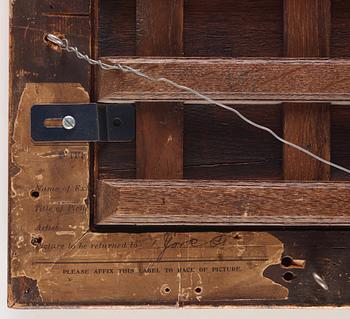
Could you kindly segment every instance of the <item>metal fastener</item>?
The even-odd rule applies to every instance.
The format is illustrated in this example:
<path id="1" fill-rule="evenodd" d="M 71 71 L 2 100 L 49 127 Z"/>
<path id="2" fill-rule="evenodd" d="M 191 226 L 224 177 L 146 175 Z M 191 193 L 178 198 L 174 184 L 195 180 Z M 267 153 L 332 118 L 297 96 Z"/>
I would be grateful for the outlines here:
<path id="1" fill-rule="evenodd" d="M 76 126 L 76 122 L 74 117 L 70 116 L 65 116 L 62 121 L 62 125 L 66 130 L 70 130 L 74 128 Z"/>

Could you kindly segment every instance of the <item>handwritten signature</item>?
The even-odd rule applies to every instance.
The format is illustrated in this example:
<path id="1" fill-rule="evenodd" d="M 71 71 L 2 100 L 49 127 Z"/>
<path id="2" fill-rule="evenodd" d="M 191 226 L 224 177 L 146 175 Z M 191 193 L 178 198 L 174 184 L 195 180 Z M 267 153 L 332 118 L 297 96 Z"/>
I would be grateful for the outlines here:
<path id="1" fill-rule="evenodd" d="M 237 237 L 233 237 L 232 234 L 224 234 L 216 235 L 208 240 L 204 240 L 196 238 L 192 238 L 185 240 L 179 241 L 175 240 L 173 233 L 165 233 L 164 235 L 162 248 L 157 258 L 157 261 L 161 261 L 165 254 L 169 249 L 180 248 L 191 248 L 208 247 L 212 248 L 217 247 L 224 247 L 228 240 L 228 239 L 233 238 L 237 239 Z"/>

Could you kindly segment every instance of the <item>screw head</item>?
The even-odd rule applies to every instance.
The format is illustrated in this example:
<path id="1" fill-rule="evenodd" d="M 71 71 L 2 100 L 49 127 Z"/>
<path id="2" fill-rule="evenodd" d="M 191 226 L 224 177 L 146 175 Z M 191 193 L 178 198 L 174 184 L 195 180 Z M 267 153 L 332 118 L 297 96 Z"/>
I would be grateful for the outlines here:
<path id="1" fill-rule="evenodd" d="M 62 125 L 64 129 L 69 130 L 73 129 L 76 125 L 76 122 L 74 117 L 70 116 L 65 116 L 62 120 Z"/>
<path id="2" fill-rule="evenodd" d="M 117 117 L 113 119 L 113 126 L 116 127 L 120 127 L 122 124 L 122 122 L 120 118 Z"/>

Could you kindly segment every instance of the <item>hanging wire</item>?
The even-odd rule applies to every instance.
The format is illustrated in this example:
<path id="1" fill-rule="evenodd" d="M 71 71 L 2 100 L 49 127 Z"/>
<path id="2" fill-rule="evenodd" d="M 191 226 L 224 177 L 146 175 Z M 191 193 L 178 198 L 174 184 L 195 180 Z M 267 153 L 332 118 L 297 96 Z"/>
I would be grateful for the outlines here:
<path id="1" fill-rule="evenodd" d="M 117 70 L 127 73 L 131 73 L 147 80 L 154 82 L 164 82 L 183 91 L 187 91 L 193 95 L 212 104 L 220 107 L 234 113 L 245 122 L 256 128 L 267 132 L 280 142 L 293 148 L 325 164 L 347 173 L 350 174 L 350 169 L 349 169 L 327 160 L 321 157 L 298 145 L 286 140 L 270 129 L 251 120 L 234 108 L 217 101 L 193 89 L 175 82 L 164 77 L 156 77 L 150 76 L 140 71 L 125 65 L 117 64 L 113 64 L 113 65 L 105 63 L 100 60 L 95 60 L 89 57 L 88 55 L 81 53 L 77 47 L 70 46 L 68 40 L 64 38 L 62 39 L 52 34 L 47 34 L 46 39 L 59 47 L 63 50 L 75 54 L 77 58 L 85 61 L 94 66 L 97 66 L 104 70 L 114 71 Z"/>

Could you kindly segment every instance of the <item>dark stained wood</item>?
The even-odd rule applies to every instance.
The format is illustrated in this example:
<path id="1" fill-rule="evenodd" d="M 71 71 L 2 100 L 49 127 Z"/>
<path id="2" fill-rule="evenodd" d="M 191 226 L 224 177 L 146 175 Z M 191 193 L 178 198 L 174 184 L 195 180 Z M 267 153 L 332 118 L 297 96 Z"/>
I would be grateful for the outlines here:
<path id="1" fill-rule="evenodd" d="M 288 183 L 248 182 L 180 181 L 140 181 L 105 180 L 98 183 L 98 195 L 100 199 L 97 210 L 97 224 L 104 225 L 146 225 L 174 224 L 187 225 L 230 225 L 245 224 L 262 225 L 266 224 L 279 225 L 314 225 L 327 223 L 329 225 L 341 225 L 350 224 L 350 204 L 350 183 Z"/>
<path id="2" fill-rule="evenodd" d="M 184 110 L 184 177 L 199 179 L 281 179 L 282 146 L 268 136 L 246 126 L 228 112 L 208 106 L 187 105 Z M 279 0 L 223 1 L 210 1 L 184 0 L 184 55 L 189 56 L 263 56 L 283 56 L 283 3 Z M 99 37 L 99 56 L 135 55 L 136 50 L 135 23 L 136 1 L 130 0 L 104 0 L 100 2 Z M 99 178 L 136 178 L 135 142 L 114 144 L 108 143 L 100 145 L 99 157 Z M 268 126 L 281 133 L 281 115 L 280 108 L 276 106 L 265 106 L 263 115 L 259 106 L 249 105 L 239 109 L 258 122 Z"/>
<path id="3" fill-rule="evenodd" d="M 280 230 L 269 232 L 282 241 L 284 245 L 284 251 L 283 256 L 288 256 L 294 259 L 300 259 L 305 261 L 305 268 L 285 267 L 279 264 L 268 267 L 264 272 L 264 276 L 270 278 L 275 282 L 286 286 L 289 290 L 288 299 L 287 303 L 299 306 L 312 306 L 316 304 L 322 305 L 339 306 L 343 306 L 348 303 L 349 297 L 348 293 L 350 282 L 343 279 L 348 272 L 348 266 L 350 262 L 350 254 L 349 231 L 337 229 L 329 230 L 321 229 L 317 230 L 304 228 L 300 230 Z M 313 272 L 324 278 L 329 288 L 327 291 L 321 288 L 315 281 L 313 277 Z M 283 275 L 287 272 L 292 272 L 296 277 L 288 282 L 283 279 Z M 281 301 L 282 304 L 287 301 Z"/>
<path id="4" fill-rule="evenodd" d="M 334 162 L 348 168 L 350 167 L 350 138 L 349 140 L 350 132 L 350 105 L 332 105 L 331 110 L 331 152 L 332 150 L 331 157 Z M 350 175 L 346 173 L 336 169 L 332 169 L 332 180 L 350 180 Z"/>
<path id="5" fill-rule="evenodd" d="M 98 8 L 99 12 L 98 26 L 95 27 L 98 28 L 98 51 L 100 56 L 107 56 L 111 55 L 122 56 L 131 56 L 136 54 L 136 4 L 135 0 L 99 0 Z"/>
<path id="6" fill-rule="evenodd" d="M 209 106 L 198 109 L 194 104 L 184 108 L 184 177 L 200 179 L 282 179 L 281 166 L 281 145 L 268 137 L 262 141 L 260 133 L 249 129 L 249 138 L 234 129 L 239 124 L 230 113 Z M 194 0 L 184 0 L 184 56 L 267 57 L 283 56 L 283 0 L 251 0 L 247 1 L 227 0 L 204 1 Z M 109 56 L 136 55 L 136 0 L 102 0 L 99 4 L 100 11 L 99 28 L 99 56 Z M 100 163 L 99 178 L 135 178 L 136 174 L 135 143 L 106 144 L 102 145 L 98 156 Z M 346 39 L 350 38 L 350 25 L 348 21 L 350 9 L 350 2 L 346 0 L 332 0 L 332 19 L 331 52 L 332 57 L 345 57 L 350 55 L 350 47 Z M 282 122 L 280 109 L 273 106 L 264 107 L 264 114 L 261 113 L 261 106 L 245 106 L 239 110 L 248 112 L 247 114 L 259 123 L 265 124 L 282 133 L 280 126 Z M 335 159 L 340 148 L 344 154 L 349 147 L 338 146 L 338 141 L 347 141 L 342 135 L 346 128 L 343 124 L 341 129 L 334 120 L 332 124 L 332 144 L 332 157 L 335 161 L 346 164 L 343 159 Z M 339 111 L 332 107 L 332 118 L 343 118 L 350 110 Z M 333 170 L 333 179 L 346 178 L 346 174 Z M 190 125 L 194 118 L 198 119 L 195 125 Z M 219 134 L 220 138 L 216 138 L 215 134 Z"/>
<path id="7" fill-rule="evenodd" d="M 184 55 L 189 56 L 222 56 L 231 57 L 235 56 L 248 57 L 283 56 L 283 2 L 279 0 L 251 0 L 247 1 L 223 0 L 202 1 L 198 0 L 184 0 Z M 117 55 L 134 55 L 136 51 L 135 23 L 136 19 L 136 0 L 102 0 L 99 5 L 100 9 L 99 36 L 99 48 L 102 56 Z"/>
<path id="8" fill-rule="evenodd" d="M 84 157 L 85 167 L 79 166 L 80 160 L 73 160 L 69 165 L 72 172 L 64 179 L 64 173 L 60 166 L 63 160 L 55 166 L 54 162 L 65 153 L 64 146 L 38 146 L 35 151 L 30 139 L 29 118 L 28 114 L 31 106 L 35 103 L 88 103 L 91 89 L 91 69 L 89 65 L 77 62 L 75 57 L 52 49 L 44 41 L 45 34 L 49 32 L 56 32 L 64 35 L 84 52 L 90 55 L 90 0 L 78 0 L 74 1 L 66 0 L 55 1 L 49 0 L 18 0 L 10 2 L 10 97 L 9 128 L 9 224 L 8 307 L 33 307 L 39 304 L 43 304 L 42 293 L 42 287 L 38 288 L 36 274 L 31 277 L 25 269 L 29 254 L 35 259 L 35 253 L 22 250 L 15 251 L 15 237 L 23 236 L 27 249 L 31 246 L 30 241 L 31 233 L 37 232 L 36 225 L 43 222 L 33 208 L 33 201 L 29 194 L 33 186 L 37 182 L 35 169 L 39 170 L 44 182 L 52 181 L 57 186 L 67 183 L 69 179 L 79 184 L 87 182 L 88 153 L 87 146 L 70 146 L 69 150 Z M 49 221 L 50 226 L 60 222 L 64 223 L 64 218 L 56 218 L 49 214 L 44 217 Z M 23 197 L 19 198 L 14 195 L 19 184 L 23 189 Z M 23 218 L 14 212 L 20 206 L 27 215 Z M 65 194 L 64 199 L 74 205 L 74 195 Z M 80 196 L 87 198 L 88 194 L 84 191 L 75 195 L 80 199 L 78 205 L 82 203 Z M 16 288 L 17 297 L 11 287 L 15 282 L 20 283 Z M 49 242 L 50 235 L 48 233 L 40 234 Z M 59 306 L 59 297 L 55 291 L 56 305 Z M 45 155 L 45 150 L 49 154 L 54 154 L 50 160 Z M 75 225 L 74 217 L 66 220 Z M 15 161 L 16 153 L 22 162 Z M 33 223 L 27 222 L 24 218 L 29 218 Z M 17 277 L 20 271 L 24 276 Z M 48 168 L 53 164 L 55 169 Z M 18 300 L 18 295 L 24 297 Z M 30 214 L 36 215 L 31 219 Z M 30 180 L 24 176 L 31 176 Z M 85 223 L 79 221 L 80 226 Z M 14 182 L 17 177 L 20 181 Z M 88 221 L 84 224 L 88 227 Z M 31 163 L 32 167 L 26 166 Z"/>
<path id="9" fill-rule="evenodd" d="M 260 131 L 244 123 L 234 115 L 224 110 L 208 105 L 186 105 L 184 109 L 184 179 L 246 179 L 270 180 L 281 179 L 282 144 L 273 139 L 269 134 Z M 99 179 L 136 178 L 135 143 L 101 143 L 99 157 Z M 282 115 L 280 105 L 237 105 L 236 108 L 251 119 L 261 124 L 269 127 L 279 134 L 282 134 Z M 263 106 L 264 112 L 260 112 Z"/>
<path id="10" fill-rule="evenodd" d="M 75 57 L 52 49 L 44 41 L 45 35 L 49 32 L 55 32 L 65 35 L 69 40 L 86 53 L 90 54 L 90 0 L 84 0 L 71 1 L 67 0 L 57 1 L 43 0 L 18 0 L 11 2 L 10 33 L 9 81 L 10 85 L 9 104 L 9 144 L 10 150 L 13 144 L 14 125 L 21 96 L 25 87 L 29 83 L 80 83 L 88 93 L 92 91 L 91 79 L 91 68 L 88 64 L 78 63 Z M 9 192 L 9 235 L 12 230 L 12 220 L 14 205 L 11 190 Z M 9 164 L 9 180 L 19 172 L 20 168 L 14 164 L 10 153 Z M 70 98 L 74 103 L 74 97 Z"/>
<path id="11" fill-rule="evenodd" d="M 311 0 L 307 1 L 293 0 L 285 0 L 285 52 L 287 57 L 326 57 L 330 55 L 331 10 L 331 0 Z M 284 104 L 284 136 L 287 140 L 307 148 L 314 153 L 330 161 L 330 107 L 326 104 L 316 106 L 312 104 Z M 288 146 L 284 146 L 284 178 L 288 180 L 329 180 L 331 171 L 330 166 L 322 164 L 306 155 Z M 327 80 L 325 86 L 332 85 Z"/>
<path id="12" fill-rule="evenodd" d="M 240 179 L 273 180 L 282 178 L 282 145 L 267 134 L 261 132 L 243 123 L 232 114 L 208 105 L 187 105 L 184 109 L 184 177 L 191 179 Z M 99 179 L 109 179 L 136 178 L 135 143 L 104 143 L 100 145 L 101 150 L 99 154 Z M 350 167 L 350 117 L 350 109 L 348 105 L 331 105 L 331 129 L 332 161 L 346 167 Z M 247 116 L 255 121 L 271 128 L 282 135 L 282 111 L 280 105 L 269 105 L 263 106 L 265 112 L 261 113 L 261 105 L 245 105 L 236 107 Z M 332 173 L 332 180 L 350 180 L 350 175 L 333 168 Z"/>
<path id="13" fill-rule="evenodd" d="M 283 0 L 251 0 L 247 1 L 227 0 L 214 0 L 210 1 L 192 0 L 184 0 L 184 56 L 212 57 L 216 56 L 235 57 L 280 57 L 284 55 L 283 42 Z M 136 0 L 103 0 L 99 2 L 100 16 L 98 28 L 99 32 L 99 51 L 101 56 L 134 55 L 136 51 Z M 350 2 L 346 0 L 332 0 L 332 18 L 330 47 L 331 57 L 348 57 L 350 53 L 350 48 L 347 44 L 350 40 L 350 26 L 348 19 L 350 12 Z M 78 4 L 75 9 L 76 3 L 85 3 L 81 0 L 70 4 L 70 10 L 81 11 Z M 42 7 L 52 5 L 52 1 L 43 1 Z M 64 1 L 55 2 L 55 7 L 60 6 Z"/>
<path id="14" fill-rule="evenodd" d="M 350 118 L 350 109 L 347 105 L 339 106 L 335 106 L 333 105 L 331 109 L 331 157 L 333 161 L 346 167 L 350 167 L 350 139 L 347 137 L 350 136 L 350 128 L 349 124 Z M 346 0 L 332 0 L 332 25 L 330 46 L 331 56 L 334 57 L 350 57 L 350 46 L 347 44 L 350 43 L 350 26 L 349 22 L 350 10 L 350 1 Z M 350 175 L 332 168 L 332 179 L 337 180 L 350 180 Z"/>
<path id="15" fill-rule="evenodd" d="M 249 57 L 283 56 L 283 1 L 277 0 L 251 0 L 247 1 L 227 0 L 212 0 L 208 1 L 196 0 L 185 0 L 184 45 L 185 56 L 202 56 Z"/>
<path id="16" fill-rule="evenodd" d="M 350 48 L 348 44 L 350 41 L 350 26 L 349 22 L 350 10 L 350 1 L 346 0 L 332 0 L 331 7 L 332 12 L 331 19 L 331 29 L 330 52 L 332 57 L 350 57 Z"/>
<path id="17" fill-rule="evenodd" d="M 162 238 L 175 237 L 177 245 L 180 237 L 189 238 L 183 245 L 189 245 L 199 238 L 211 238 L 212 234 L 220 238 L 237 233 L 237 246 L 213 249 L 215 258 L 233 255 L 230 248 L 247 248 L 246 254 L 253 252 L 267 253 L 272 241 L 260 240 L 269 233 L 259 231 L 255 228 L 243 233 L 239 227 L 235 227 L 235 232 L 205 232 L 177 233 L 151 232 L 146 228 L 135 228 L 143 234 L 118 233 L 116 227 L 100 228 L 111 232 L 90 232 L 87 219 L 81 219 L 80 212 L 68 219 L 66 215 L 39 214 L 30 209 L 22 210 L 20 205 L 13 205 L 13 195 L 11 191 L 9 241 L 14 250 L 10 250 L 9 307 L 57 307 L 135 305 L 164 305 L 180 307 L 185 305 L 208 306 L 237 305 L 298 306 L 349 306 L 349 231 L 333 227 L 314 230 L 304 227 L 296 231 L 284 226 L 267 230 L 282 241 L 285 255 L 305 260 L 305 268 L 286 268 L 276 261 L 262 273 L 252 272 L 260 278 L 266 277 L 288 289 L 288 298 L 279 300 L 263 299 L 237 299 L 236 288 L 253 279 L 245 271 L 238 274 L 238 285 L 233 279 L 235 274 L 223 276 L 213 285 L 204 286 L 204 299 L 177 299 L 177 287 L 171 291 L 176 294 L 176 301 L 170 301 L 155 289 L 163 278 L 153 274 L 144 276 L 76 276 L 71 280 L 62 272 L 69 267 L 58 263 L 65 260 L 91 262 L 96 258 L 116 258 L 114 253 L 87 248 L 48 252 L 44 247 L 34 247 L 30 242 L 31 236 L 44 236 L 44 245 L 72 243 L 72 232 L 81 231 L 85 233 L 78 244 L 87 245 L 135 243 L 138 247 L 133 258 L 146 258 L 160 253 L 149 249 L 156 242 L 161 247 L 167 243 Z M 11 34 L 11 84 L 12 88 L 10 122 L 12 127 L 17 111 L 18 102 L 24 86 L 29 82 L 80 82 L 88 89 L 90 85 L 90 67 L 65 54 L 58 54 L 41 48 L 42 31 L 58 30 L 66 34 L 74 44 L 89 52 L 90 28 L 88 21 L 89 1 L 15 0 L 10 4 L 14 7 Z M 221 178 L 238 176 L 242 178 L 278 178 L 281 158 L 281 145 L 249 127 L 245 127 L 228 112 L 210 106 L 186 105 L 184 126 L 185 176 L 191 178 Z M 281 35 L 284 29 L 275 27 L 282 24 L 282 15 L 278 16 L 276 8 L 282 8 L 281 0 L 215 0 L 209 1 L 185 0 L 185 54 L 201 56 L 279 56 L 282 51 Z M 98 4 L 105 17 L 98 22 L 101 29 L 98 51 L 102 56 L 134 55 L 136 51 L 136 6 L 134 0 L 100 0 Z M 126 178 L 135 177 L 135 145 L 131 143 L 106 144 L 100 144 L 99 158 L 103 176 L 122 174 Z M 336 57 L 349 57 L 350 25 L 349 21 L 350 5 L 349 0 L 332 0 L 332 23 L 331 56 Z M 332 106 L 332 159 L 339 164 L 350 167 L 349 106 Z M 281 107 L 267 105 L 243 106 L 239 109 L 255 120 L 281 132 Z M 30 226 L 45 220 L 67 224 L 66 233 L 49 232 Z M 38 172 L 47 182 L 47 176 L 58 172 L 57 180 L 61 181 L 62 171 L 56 168 L 48 171 L 44 169 L 53 160 L 50 156 Z M 26 187 L 34 181 L 33 174 L 29 174 L 26 182 L 18 186 L 25 191 L 17 193 L 23 200 L 29 196 Z M 312 277 L 313 271 L 323 277 L 329 286 L 328 292 L 318 286 Z M 72 195 L 82 203 L 87 203 L 87 193 L 64 194 L 62 202 Z M 26 174 L 27 170 L 10 163 L 10 177 L 16 176 L 19 172 Z M 49 255 L 55 260 L 52 265 L 36 265 L 37 257 L 41 259 Z M 129 249 L 118 249 L 118 257 L 125 262 L 130 255 Z M 282 279 L 283 273 L 291 271 L 297 276 L 289 282 Z M 350 177 L 334 169 L 332 179 L 345 179 Z M 28 120 L 18 123 L 17 128 L 28 132 Z M 208 291 L 217 286 L 219 290 L 208 300 Z M 147 295 L 148 290 L 142 291 L 144 298 L 140 300 L 139 293 L 146 285 L 152 292 Z M 27 157 L 10 155 L 18 161 L 25 161 Z M 181 291 L 186 285 L 185 276 L 181 276 Z M 42 198 L 57 198 L 57 194 L 47 194 Z M 107 292 L 108 297 L 104 298 L 98 291 Z M 19 269 L 15 274 L 11 269 L 13 265 Z M 241 245 L 249 239 L 251 246 Z M 117 299 L 121 291 L 126 297 Z M 187 248 L 193 257 L 195 250 Z M 174 254 L 184 251 L 174 248 Z M 79 268 L 90 267 L 80 263 Z M 287 223 L 288 217 L 279 219 Z M 328 202 L 331 210 L 334 202 Z M 133 282 L 126 278 L 137 278 Z M 83 171 L 74 169 L 75 174 Z M 78 180 L 73 178 L 72 185 Z M 79 222 L 71 222 L 77 218 Z"/>
<path id="18" fill-rule="evenodd" d="M 98 179 L 104 179 L 115 178 L 119 179 L 124 178 L 129 179 L 136 178 L 136 144 L 134 140 L 133 142 L 121 143 L 98 143 Z"/>
<path id="19" fill-rule="evenodd" d="M 184 177 L 188 179 L 219 179 L 272 180 L 281 179 L 282 145 L 268 134 L 257 129 L 245 123 L 232 113 L 211 105 L 185 105 L 184 140 Z M 255 121 L 272 129 L 279 134 L 282 134 L 282 118 L 281 105 L 236 105 L 235 107 L 246 116 Z"/>
<path id="20" fill-rule="evenodd" d="M 105 55 L 128 56 L 136 55 L 136 2 L 128 0 L 100 0 L 96 7 L 97 12 L 96 27 L 96 43 L 97 41 L 96 52 L 97 56 Z M 95 148 L 95 181 L 99 178 L 108 178 L 108 176 L 116 176 L 119 178 L 136 178 L 136 157 L 135 141 L 124 143 L 98 143 Z"/>
<path id="21" fill-rule="evenodd" d="M 67 17 L 71 15 L 81 15 L 90 16 L 90 0 L 76 0 L 72 1 L 66 0 L 55 1 L 49 0 L 43 0 L 41 1 L 32 1 L 26 4 L 26 7 L 32 9 L 42 12 L 44 16 L 64 15 Z M 33 5 L 32 8 L 29 7 Z"/>
<path id="22" fill-rule="evenodd" d="M 13 117 L 17 109 L 20 97 L 26 83 L 31 82 L 60 82 L 81 83 L 86 90 L 90 91 L 90 71 L 91 67 L 87 64 L 77 63 L 76 58 L 70 55 L 54 52 L 43 40 L 46 33 L 51 32 L 57 32 L 65 35 L 73 43 L 83 51 L 89 53 L 90 51 L 90 0 L 84 0 L 73 1 L 67 0 L 57 1 L 41 0 L 36 0 L 30 1 L 18 0 L 12 10 L 10 25 L 11 39 L 10 70 L 11 68 L 10 81 L 10 87 L 12 94 L 10 95 L 11 115 Z M 12 125 L 10 125 L 10 131 L 12 131 Z"/>
<path id="23" fill-rule="evenodd" d="M 280 169 L 280 145 L 267 135 L 263 134 L 248 126 L 244 126 L 240 120 L 232 122 L 235 116 L 214 106 L 201 107 L 194 105 L 185 105 L 185 126 L 184 157 L 185 173 L 184 177 L 202 179 L 233 179 L 237 178 L 250 179 L 276 179 L 281 178 Z M 131 171 L 135 169 L 135 160 L 132 156 L 134 145 L 129 143 L 129 147 L 121 144 L 120 149 L 113 151 L 116 158 L 128 158 L 128 163 L 120 161 L 113 161 L 113 156 L 107 152 L 112 151 L 111 146 L 106 146 L 106 156 L 102 155 L 103 164 L 101 168 L 101 173 L 104 178 L 114 178 L 135 177 L 135 173 Z M 281 118 L 276 106 L 258 105 L 254 106 L 239 106 L 240 111 L 252 118 L 257 122 L 270 127 L 281 134 L 280 125 Z M 332 146 L 345 152 L 349 148 L 343 147 L 345 138 L 340 142 L 341 137 L 343 133 L 337 133 L 338 138 L 333 135 Z M 309 129 L 309 135 L 319 138 L 321 134 L 319 125 L 313 125 L 313 131 Z M 346 111 L 347 106 L 343 106 L 341 114 L 337 116 L 338 110 L 334 109 L 334 116 L 338 118 L 345 116 L 350 111 Z M 321 105 L 317 104 L 314 108 L 302 110 L 306 114 L 322 109 Z M 244 130 L 248 129 L 251 133 L 250 138 L 245 139 L 246 135 L 236 125 L 243 125 Z M 315 76 L 315 81 L 311 82 L 311 86 L 315 84 L 316 80 L 325 78 L 321 76 Z M 128 174 L 124 175 L 126 165 L 128 169 Z M 140 85 L 135 88 L 135 93 L 139 91 Z M 132 85 L 131 81 L 135 78 L 131 76 L 129 89 Z M 335 76 L 344 77 L 340 73 Z M 263 143 L 259 143 L 265 135 Z M 277 83 L 276 88 L 282 87 Z M 260 113 L 263 107 L 264 114 Z M 332 125 L 337 125 L 335 120 Z M 346 129 L 346 124 L 341 126 Z M 309 145 L 300 143 L 306 147 Z M 344 86 L 344 91 L 348 90 Z M 271 110 L 276 110 L 273 114 Z M 263 149 L 261 153 L 258 149 Z M 302 128 L 301 132 L 306 131 Z M 272 150 L 271 154 L 268 150 Z M 333 171 L 337 174 L 341 173 Z"/>
<path id="24" fill-rule="evenodd" d="M 183 174 L 183 114 L 181 105 L 177 104 L 153 103 L 140 103 L 137 105 L 136 128 L 136 174 L 138 178 L 168 179 L 175 178 L 182 178 Z M 136 0 L 136 19 L 137 23 L 136 34 L 137 38 L 136 51 L 138 55 L 147 56 L 175 56 L 182 55 L 183 47 L 183 0 Z"/>

